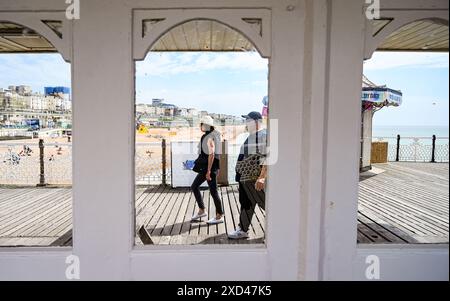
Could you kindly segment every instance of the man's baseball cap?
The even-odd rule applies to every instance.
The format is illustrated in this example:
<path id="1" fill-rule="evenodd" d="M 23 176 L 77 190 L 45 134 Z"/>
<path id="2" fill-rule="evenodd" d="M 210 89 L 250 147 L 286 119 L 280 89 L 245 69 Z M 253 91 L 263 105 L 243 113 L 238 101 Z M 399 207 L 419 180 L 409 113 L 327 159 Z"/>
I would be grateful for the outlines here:
<path id="1" fill-rule="evenodd" d="M 262 116 L 259 112 L 253 111 L 251 112 L 246 115 L 242 115 L 242 117 L 248 120 L 248 119 L 252 119 L 256 121 L 258 120 L 262 120 Z"/>

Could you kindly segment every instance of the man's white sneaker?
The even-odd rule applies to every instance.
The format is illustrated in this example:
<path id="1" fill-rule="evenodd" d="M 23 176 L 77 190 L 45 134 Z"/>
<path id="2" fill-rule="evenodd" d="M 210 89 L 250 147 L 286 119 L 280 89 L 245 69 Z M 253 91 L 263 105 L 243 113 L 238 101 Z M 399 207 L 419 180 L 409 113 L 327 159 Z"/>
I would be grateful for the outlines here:
<path id="1" fill-rule="evenodd" d="M 220 219 L 218 219 L 215 217 L 212 218 L 205 223 L 212 225 L 215 224 L 223 223 L 224 221 L 222 216 Z"/>
<path id="2" fill-rule="evenodd" d="M 203 212 L 205 213 L 199 214 L 198 213 L 193 216 L 192 215 L 191 221 L 197 221 L 203 217 L 206 217 L 207 216 L 207 212 Z"/>
<path id="3" fill-rule="evenodd" d="M 243 231 L 242 229 L 238 227 L 236 230 L 229 233 L 228 234 L 228 238 L 233 239 L 244 239 L 249 237 L 247 232 Z"/>

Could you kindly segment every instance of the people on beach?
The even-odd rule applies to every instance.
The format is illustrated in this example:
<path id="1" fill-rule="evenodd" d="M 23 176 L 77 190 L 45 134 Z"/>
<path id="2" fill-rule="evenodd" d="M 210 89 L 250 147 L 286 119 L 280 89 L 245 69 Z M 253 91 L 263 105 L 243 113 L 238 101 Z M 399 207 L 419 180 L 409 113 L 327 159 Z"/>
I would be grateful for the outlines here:
<path id="1" fill-rule="evenodd" d="M 19 156 L 31 156 L 32 151 L 33 152 L 29 146 L 28 145 L 24 145 L 23 148 L 24 149 L 20 151 Z"/>
<path id="2" fill-rule="evenodd" d="M 240 213 L 240 218 L 238 227 L 233 231 L 227 234 L 230 239 L 244 239 L 249 237 L 248 232 L 255 209 L 257 205 L 265 211 L 265 193 L 264 193 L 267 170 L 264 161 L 266 154 L 266 142 L 267 133 L 265 128 L 263 128 L 262 115 L 258 112 L 254 111 L 242 116 L 246 121 L 246 128 L 249 135 L 241 147 L 236 168 L 236 176 L 235 180 L 239 183 L 239 202 L 241 206 Z M 239 173 L 238 165 L 246 165 L 245 169 L 247 174 L 243 174 L 242 169 Z"/>
<path id="3" fill-rule="evenodd" d="M 198 173 L 193 182 L 191 188 L 199 208 L 197 213 L 191 218 L 191 221 L 199 221 L 202 217 L 206 217 L 208 214 L 206 211 L 202 196 L 200 191 L 200 187 L 206 180 L 209 187 L 210 193 L 213 199 L 216 210 L 216 215 L 207 221 L 208 224 L 217 224 L 223 222 L 223 211 L 222 202 L 218 193 L 217 178 L 219 171 L 219 154 L 221 143 L 220 133 L 214 128 L 214 122 L 211 116 L 203 116 L 200 123 L 200 128 L 203 133 L 199 143 L 199 155 L 194 164 L 193 170 Z"/>

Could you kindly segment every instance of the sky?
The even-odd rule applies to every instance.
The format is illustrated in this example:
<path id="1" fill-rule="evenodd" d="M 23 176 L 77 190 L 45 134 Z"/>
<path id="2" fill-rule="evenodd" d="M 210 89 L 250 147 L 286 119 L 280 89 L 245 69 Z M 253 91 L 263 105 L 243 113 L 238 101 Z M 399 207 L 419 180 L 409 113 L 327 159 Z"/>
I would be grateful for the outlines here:
<path id="1" fill-rule="evenodd" d="M 70 65 L 63 60 L 60 54 L 0 54 L 0 88 L 6 88 L 10 85 L 28 85 L 32 87 L 33 91 L 44 93 L 44 86 L 65 86 L 70 87 Z"/>
<path id="2" fill-rule="evenodd" d="M 403 91 L 403 99 L 402 104 L 398 107 L 386 107 L 375 113 L 373 121 L 373 126 L 448 126 L 449 122 L 449 58 L 448 53 L 379 52 L 375 52 L 372 58 L 364 63 L 364 74 L 373 82 L 378 85 L 386 85 L 390 88 Z"/>
<path id="3" fill-rule="evenodd" d="M 268 80 L 268 60 L 261 58 L 257 52 L 229 53 L 189 52 L 185 53 L 149 53 L 145 60 L 136 63 L 136 103 L 151 103 L 151 98 L 164 98 L 166 102 L 182 107 L 193 108 L 210 112 L 238 115 L 254 110 L 261 111 L 263 97 L 267 94 Z M 384 108 L 375 114 L 373 126 L 413 125 L 448 126 L 449 114 L 449 58 L 447 53 L 412 53 L 376 52 L 371 59 L 364 63 L 364 73 L 370 80 L 379 85 L 384 85 L 403 91 L 403 102 L 401 106 Z M 0 88 L 5 88 L 9 85 L 18 85 L 23 84 L 32 86 L 33 90 L 43 92 L 43 86 L 70 86 L 70 65 L 64 62 L 60 54 L 0 54 Z"/>
<path id="4" fill-rule="evenodd" d="M 238 116 L 253 111 L 261 111 L 263 97 L 267 95 L 268 85 L 268 60 L 261 58 L 257 52 L 233 53 L 186 52 L 184 53 L 150 53 L 145 60 L 136 63 L 136 98 L 138 103 L 150 103 L 152 98 L 164 98 L 167 102 L 183 107 L 191 107 L 210 112 L 230 114 Z"/>

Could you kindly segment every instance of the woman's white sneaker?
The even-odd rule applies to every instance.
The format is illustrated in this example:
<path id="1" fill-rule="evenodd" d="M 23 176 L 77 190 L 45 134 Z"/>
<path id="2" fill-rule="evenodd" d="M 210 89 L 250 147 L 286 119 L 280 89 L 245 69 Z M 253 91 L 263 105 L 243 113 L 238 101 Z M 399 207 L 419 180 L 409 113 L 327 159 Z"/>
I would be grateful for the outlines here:
<path id="1" fill-rule="evenodd" d="M 243 231 L 239 226 L 236 230 L 229 233 L 228 234 L 228 238 L 233 239 L 244 239 L 249 237 L 247 232 Z"/>
<path id="2" fill-rule="evenodd" d="M 198 213 L 193 216 L 192 215 L 191 221 L 197 221 L 203 217 L 206 217 L 207 216 L 207 212 L 203 212 L 205 213 L 199 214 Z"/>
<path id="3" fill-rule="evenodd" d="M 223 223 L 224 221 L 222 216 L 220 219 L 217 219 L 215 216 L 214 218 L 212 218 L 205 223 L 212 225 L 215 224 Z"/>

